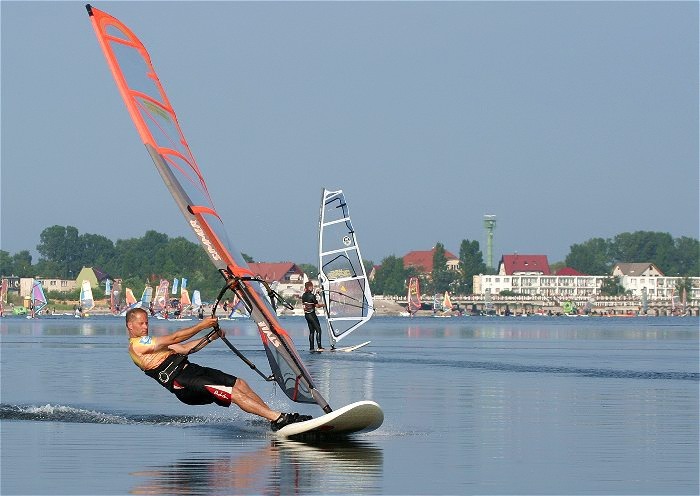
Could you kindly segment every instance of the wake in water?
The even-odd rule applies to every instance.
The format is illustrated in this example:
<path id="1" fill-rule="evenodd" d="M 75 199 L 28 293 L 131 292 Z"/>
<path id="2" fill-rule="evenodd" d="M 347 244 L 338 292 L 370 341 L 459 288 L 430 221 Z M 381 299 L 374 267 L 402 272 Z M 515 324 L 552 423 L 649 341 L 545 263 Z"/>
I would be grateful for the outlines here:
<path id="1" fill-rule="evenodd" d="M 176 425 L 196 425 L 233 424 L 237 419 L 230 417 L 168 415 L 156 414 L 123 415 L 76 408 L 68 406 L 58 405 L 31 406 L 0 404 L 0 420 L 16 420 L 79 423 L 104 424 L 138 424 L 171 426 Z"/>

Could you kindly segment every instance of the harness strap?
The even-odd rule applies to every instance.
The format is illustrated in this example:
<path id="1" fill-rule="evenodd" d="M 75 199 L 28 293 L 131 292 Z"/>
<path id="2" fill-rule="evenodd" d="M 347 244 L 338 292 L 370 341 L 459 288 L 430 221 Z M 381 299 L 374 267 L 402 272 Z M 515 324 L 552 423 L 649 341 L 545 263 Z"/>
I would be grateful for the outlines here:
<path id="1" fill-rule="evenodd" d="M 166 358 L 157 368 L 143 371 L 148 375 L 157 381 L 164 387 L 172 392 L 173 390 L 173 382 L 175 378 L 179 373 L 188 363 L 186 355 L 174 354 Z"/>

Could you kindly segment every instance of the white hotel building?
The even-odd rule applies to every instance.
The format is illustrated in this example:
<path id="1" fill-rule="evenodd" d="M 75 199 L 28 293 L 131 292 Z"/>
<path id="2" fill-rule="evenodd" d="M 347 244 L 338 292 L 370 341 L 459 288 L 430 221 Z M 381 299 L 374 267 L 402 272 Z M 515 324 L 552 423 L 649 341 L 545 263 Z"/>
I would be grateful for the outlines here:
<path id="1" fill-rule="evenodd" d="M 495 275 L 474 275 L 474 294 L 488 294 L 497 295 L 502 291 L 511 291 L 518 294 L 570 299 L 585 298 L 599 294 L 603 281 L 611 276 L 598 276 L 584 275 L 566 267 L 555 275 L 551 274 L 545 255 L 504 255 L 499 264 L 499 273 Z M 620 263 L 613 268 L 612 276 L 617 277 L 625 290 L 630 291 L 632 295 L 641 297 L 645 291 L 649 299 L 669 299 L 673 297 L 680 297 L 675 290 L 677 282 L 684 278 L 664 276 L 657 267 L 650 263 Z M 692 282 L 692 294 L 687 296 L 687 300 L 696 299 L 700 300 L 700 277 L 690 278 Z"/>

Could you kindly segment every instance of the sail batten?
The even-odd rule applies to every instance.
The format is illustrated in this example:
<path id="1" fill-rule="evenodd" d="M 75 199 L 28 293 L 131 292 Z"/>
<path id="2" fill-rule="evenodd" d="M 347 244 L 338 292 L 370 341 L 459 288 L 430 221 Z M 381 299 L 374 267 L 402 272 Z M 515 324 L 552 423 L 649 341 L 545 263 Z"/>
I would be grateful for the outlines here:
<path id="1" fill-rule="evenodd" d="M 257 325 L 274 377 L 287 396 L 297 402 L 316 403 L 326 411 L 330 411 L 328 404 L 318 391 L 287 333 L 281 326 L 259 283 L 240 279 L 252 274 L 241 254 L 233 245 L 227 235 L 221 218 L 215 208 L 204 179 L 185 138 L 173 108 L 158 77 L 145 47 L 132 31 L 121 22 L 108 14 L 88 5 L 88 13 L 106 60 L 132 120 L 159 173 L 183 215 L 215 267 L 227 275 L 227 281 L 236 280 L 235 291 L 252 305 L 251 317 Z"/>

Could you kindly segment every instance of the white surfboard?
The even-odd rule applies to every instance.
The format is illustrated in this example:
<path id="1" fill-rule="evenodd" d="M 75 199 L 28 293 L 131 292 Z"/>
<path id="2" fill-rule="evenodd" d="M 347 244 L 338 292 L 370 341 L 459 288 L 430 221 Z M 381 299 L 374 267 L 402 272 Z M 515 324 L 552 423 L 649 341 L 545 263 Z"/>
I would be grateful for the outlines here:
<path id="1" fill-rule="evenodd" d="M 329 348 L 325 348 L 321 350 L 313 350 L 317 353 L 328 352 L 350 352 L 365 346 L 372 342 L 368 341 L 357 345 L 344 347 Z"/>
<path id="2" fill-rule="evenodd" d="M 284 438 L 289 437 L 308 435 L 323 435 L 334 436 L 347 435 L 352 433 L 367 432 L 377 429 L 383 423 L 384 415 L 379 405 L 375 401 L 364 400 L 346 406 L 327 414 L 307 421 L 290 424 L 277 431 L 277 435 Z"/>

